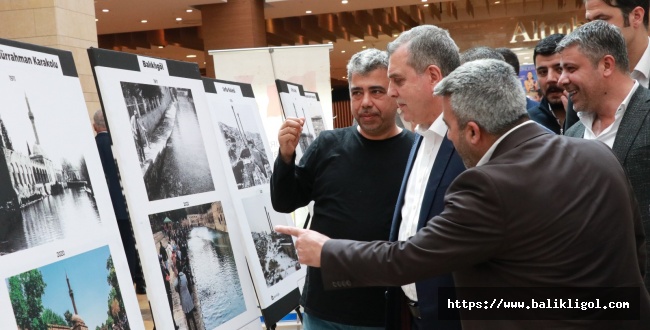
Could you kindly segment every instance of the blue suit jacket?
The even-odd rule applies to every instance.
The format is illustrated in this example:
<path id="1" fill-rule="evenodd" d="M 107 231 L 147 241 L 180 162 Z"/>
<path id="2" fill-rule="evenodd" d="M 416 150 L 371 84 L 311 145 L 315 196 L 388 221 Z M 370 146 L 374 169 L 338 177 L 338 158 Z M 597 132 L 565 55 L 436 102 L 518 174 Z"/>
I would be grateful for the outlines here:
<path id="1" fill-rule="evenodd" d="M 418 231 L 425 226 L 428 220 L 439 214 L 444 209 L 444 196 L 448 187 L 458 174 L 465 170 L 465 166 L 450 140 L 445 137 L 437 154 L 425 191 L 417 227 Z M 422 316 L 421 324 L 424 329 L 461 329 L 460 321 L 438 321 L 438 302 L 437 287 L 453 287 L 454 283 L 451 273 L 440 276 L 416 282 L 419 308 Z M 401 214 L 408 181 L 418 150 L 424 138 L 420 135 L 416 135 L 409 157 L 393 217 L 390 235 L 390 241 L 397 241 L 401 222 Z M 404 294 L 400 287 L 390 287 L 387 292 L 387 329 L 400 329 L 403 321 L 401 317 L 401 306 Z"/>

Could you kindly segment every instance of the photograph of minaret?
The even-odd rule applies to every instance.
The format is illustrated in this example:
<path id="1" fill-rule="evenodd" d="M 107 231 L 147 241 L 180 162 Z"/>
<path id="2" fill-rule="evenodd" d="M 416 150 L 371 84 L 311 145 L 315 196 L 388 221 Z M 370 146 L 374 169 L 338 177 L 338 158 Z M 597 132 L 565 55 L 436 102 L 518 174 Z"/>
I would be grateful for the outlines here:
<path id="1" fill-rule="evenodd" d="M 241 260 L 236 260 L 230 233 L 221 201 L 210 203 L 153 214 L 149 218 L 156 250 L 159 258 L 160 274 L 164 282 L 172 316 L 179 330 L 192 329 L 214 329 L 247 311 L 240 276 L 248 276 L 248 274 L 239 274 L 236 262 Z"/>
<path id="2" fill-rule="evenodd" d="M 108 246 L 104 246 L 66 259 L 7 278 L 6 280 L 14 316 L 18 329 L 100 329 L 129 330 L 130 326 Z"/>
<path id="3" fill-rule="evenodd" d="M 234 174 L 238 189 L 243 189 L 269 183 L 272 170 L 262 138 L 262 129 L 256 125 L 256 109 L 243 105 L 230 105 L 228 109 L 222 108 L 217 116 L 219 121 L 218 125 L 226 143 L 226 147 L 232 170 Z"/>
<path id="4" fill-rule="evenodd" d="M 126 82 L 121 82 L 122 93 L 126 104 L 133 137 L 149 201 L 195 194 L 214 190 L 214 186 L 191 90 L 183 88 L 170 87 Z"/>
<path id="5" fill-rule="evenodd" d="M 277 233 L 273 229 L 274 225 L 286 225 L 286 222 L 279 218 L 287 215 L 277 213 L 272 208 L 268 194 L 261 194 L 256 196 L 242 199 L 242 201 L 255 247 L 264 276 L 268 287 L 272 286 L 301 268 L 293 241 L 290 235 Z"/>
<path id="6" fill-rule="evenodd" d="M 88 228 L 89 224 L 99 224 L 100 219 L 88 170 L 82 150 L 76 147 L 86 132 L 80 131 L 74 120 L 66 119 L 64 112 L 53 111 L 38 93 L 30 90 L 3 96 L 6 103 L 0 109 L 0 189 L 0 255 L 11 253 L 43 244 L 59 239 L 66 239 L 78 234 L 79 228 Z"/>

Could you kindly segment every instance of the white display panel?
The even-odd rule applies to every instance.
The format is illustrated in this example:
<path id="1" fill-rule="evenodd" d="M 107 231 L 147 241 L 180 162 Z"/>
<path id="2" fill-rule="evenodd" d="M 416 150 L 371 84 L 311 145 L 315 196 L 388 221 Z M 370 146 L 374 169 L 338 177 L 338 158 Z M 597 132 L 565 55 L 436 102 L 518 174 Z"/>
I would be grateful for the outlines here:
<path id="1" fill-rule="evenodd" d="M 305 267 L 299 264 L 293 240 L 290 236 L 275 233 L 271 228 L 275 225 L 288 225 L 292 223 L 289 215 L 274 211 L 270 202 L 270 187 L 269 183 L 272 166 L 270 149 L 251 85 L 217 80 L 205 79 L 206 85 L 210 82 L 214 84 L 214 92 L 207 93 L 221 157 L 224 167 L 231 167 L 232 171 L 226 171 L 226 184 L 230 189 L 235 207 L 240 218 L 239 224 L 243 234 L 243 240 L 261 308 L 265 309 L 273 305 L 289 294 L 297 292 L 298 284 L 305 276 Z M 292 309 L 299 303 L 295 301 Z"/>
<path id="2" fill-rule="evenodd" d="M 252 285 L 241 246 L 241 234 L 237 225 L 237 215 L 228 189 L 224 184 L 224 170 L 220 160 L 202 81 L 196 64 L 151 58 L 91 48 L 90 56 L 113 143 L 113 147 L 137 241 L 152 311 L 157 327 L 172 330 L 176 324 L 181 329 L 188 329 L 192 318 L 199 329 L 238 329 L 257 320 L 259 314 Z"/>
<path id="3" fill-rule="evenodd" d="M 0 39 L 0 99 L 4 103 L 0 110 L 0 276 L 5 282 L 0 289 L 0 328 L 9 329 L 47 322 L 68 325 L 74 313 L 76 322 L 82 320 L 90 328 L 116 324 L 122 328 L 143 329 L 143 324 L 111 203 L 102 167 L 89 120 L 83 94 L 72 57 L 70 52 Z M 26 305 L 25 301 L 40 301 L 42 305 L 36 304 Z M 34 284 L 39 290 L 24 290 Z M 71 312 L 66 321 L 65 311 Z"/>

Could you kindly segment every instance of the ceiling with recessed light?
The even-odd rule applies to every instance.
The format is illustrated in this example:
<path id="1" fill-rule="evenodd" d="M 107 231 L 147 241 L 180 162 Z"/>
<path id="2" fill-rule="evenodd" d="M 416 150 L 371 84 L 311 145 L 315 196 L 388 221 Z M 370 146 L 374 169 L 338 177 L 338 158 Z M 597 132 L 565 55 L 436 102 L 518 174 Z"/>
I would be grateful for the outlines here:
<path id="1" fill-rule="evenodd" d="M 368 47 L 383 49 L 402 31 L 421 24 L 434 24 L 448 29 L 461 50 L 484 44 L 493 47 L 505 47 L 522 46 L 513 48 L 522 63 L 530 63 L 535 42 L 528 42 L 522 45 L 493 44 L 497 35 L 502 39 L 505 34 L 512 33 L 515 17 L 527 22 L 539 16 L 550 17 L 559 14 L 570 14 L 580 19 L 584 17 L 581 0 L 568 1 L 527 0 L 335 0 L 266 0 L 264 6 L 267 35 L 267 43 L 272 46 L 325 43 L 332 43 L 334 47 L 330 55 L 332 79 L 345 80 L 345 64 L 352 54 Z M 197 62 L 201 68 L 205 68 L 205 58 L 202 39 L 200 5 L 227 3 L 223 0 L 95 0 L 99 46 L 149 56 Z"/>

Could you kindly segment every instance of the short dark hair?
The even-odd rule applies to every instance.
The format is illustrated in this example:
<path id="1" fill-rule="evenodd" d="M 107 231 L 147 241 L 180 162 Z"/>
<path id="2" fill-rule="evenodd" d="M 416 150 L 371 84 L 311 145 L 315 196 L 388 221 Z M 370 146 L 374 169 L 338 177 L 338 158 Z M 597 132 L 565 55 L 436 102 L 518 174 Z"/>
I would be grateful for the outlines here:
<path id="1" fill-rule="evenodd" d="M 465 51 L 460 54 L 460 62 L 463 64 L 472 61 L 480 59 L 493 59 L 505 61 L 504 57 L 494 49 L 489 47 L 483 46 L 475 47 L 469 49 Z"/>
<path id="2" fill-rule="evenodd" d="M 517 56 L 513 51 L 508 48 L 504 47 L 499 47 L 501 48 L 496 48 L 495 50 L 502 55 L 507 63 L 511 65 L 514 69 L 516 75 L 518 75 L 520 71 L 520 64 Z"/>
<path id="3" fill-rule="evenodd" d="M 600 0 L 609 6 L 621 9 L 621 11 L 624 22 L 624 27 L 630 26 L 629 15 L 633 9 L 637 7 L 641 7 L 644 11 L 643 23 L 646 29 L 648 29 L 649 15 L 648 11 L 649 7 L 649 0 Z"/>
<path id="4" fill-rule="evenodd" d="M 556 33 L 549 36 L 543 39 L 536 45 L 534 49 L 533 60 L 536 66 L 536 55 L 549 56 L 557 53 L 556 48 L 558 44 L 565 36 L 565 34 Z"/>

